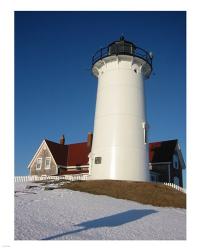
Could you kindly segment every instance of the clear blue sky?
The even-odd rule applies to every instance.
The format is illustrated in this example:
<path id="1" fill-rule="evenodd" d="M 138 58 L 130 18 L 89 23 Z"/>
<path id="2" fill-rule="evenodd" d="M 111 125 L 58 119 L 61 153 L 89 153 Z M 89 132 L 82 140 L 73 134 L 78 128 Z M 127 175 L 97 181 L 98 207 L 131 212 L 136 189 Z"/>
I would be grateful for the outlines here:
<path id="1" fill-rule="evenodd" d="M 93 55 L 98 49 L 119 38 L 122 32 L 126 39 L 145 49 L 154 53 L 154 71 L 150 79 L 146 83 L 147 114 L 150 127 L 149 140 L 154 141 L 178 139 L 181 146 L 184 158 L 186 159 L 186 12 L 152 12 L 148 11 L 142 12 L 41 12 L 15 12 L 15 175 L 28 175 L 27 166 L 43 139 L 57 141 L 64 132 L 67 143 L 86 141 L 88 131 L 92 131 L 97 87 L 97 81 L 91 74 L 91 60 Z"/>

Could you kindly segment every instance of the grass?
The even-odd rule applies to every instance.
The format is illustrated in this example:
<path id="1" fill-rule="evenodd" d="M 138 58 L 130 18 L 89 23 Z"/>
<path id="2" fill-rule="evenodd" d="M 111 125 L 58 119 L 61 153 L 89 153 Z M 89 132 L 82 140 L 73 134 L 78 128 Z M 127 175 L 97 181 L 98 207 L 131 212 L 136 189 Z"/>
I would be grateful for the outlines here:
<path id="1" fill-rule="evenodd" d="M 80 181 L 68 183 L 64 183 L 62 187 L 63 188 L 90 193 L 98 195 L 105 195 L 110 196 L 116 198 L 130 200 L 138 202 L 144 204 L 150 204 L 154 206 L 182 208 L 186 208 L 186 194 L 176 190 L 163 184 L 157 184 L 146 182 L 123 181 L 113 180 L 90 180 L 88 181 Z"/>

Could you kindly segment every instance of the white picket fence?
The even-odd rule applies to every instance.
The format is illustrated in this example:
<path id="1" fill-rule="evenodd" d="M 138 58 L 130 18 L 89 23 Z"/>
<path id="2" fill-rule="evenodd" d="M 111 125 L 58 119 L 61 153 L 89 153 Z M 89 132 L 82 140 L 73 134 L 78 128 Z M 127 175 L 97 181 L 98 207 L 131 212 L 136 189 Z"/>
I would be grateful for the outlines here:
<path id="1" fill-rule="evenodd" d="M 165 183 L 163 184 L 171 187 L 179 191 L 186 193 L 186 190 L 183 188 L 173 183 Z"/>
<path id="2" fill-rule="evenodd" d="M 34 181 L 49 180 L 67 180 L 71 181 L 86 180 L 88 179 L 88 175 L 86 174 L 78 174 L 74 175 L 70 175 L 54 176 L 40 176 L 42 177 L 36 176 L 15 176 L 14 178 L 14 182 L 30 182 Z"/>
<path id="3" fill-rule="evenodd" d="M 67 180 L 71 181 L 86 180 L 88 179 L 88 174 L 74 174 L 76 175 L 71 175 L 53 176 L 40 176 L 42 177 L 36 176 L 15 176 L 14 178 L 14 182 L 28 182 L 44 180 Z M 186 190 L 183 188 L 173 183 L 168 183 L 164 182 L 166 183 L 160 183 L 169 186 L 173 188 L 182 192 L 186 193 Z"/>

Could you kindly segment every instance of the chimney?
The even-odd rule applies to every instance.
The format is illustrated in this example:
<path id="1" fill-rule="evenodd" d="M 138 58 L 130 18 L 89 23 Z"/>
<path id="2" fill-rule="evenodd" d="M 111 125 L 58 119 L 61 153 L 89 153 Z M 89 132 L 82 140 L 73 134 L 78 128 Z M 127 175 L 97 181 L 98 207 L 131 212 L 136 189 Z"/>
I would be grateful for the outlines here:
<path id="1" fill-rule="evenodd" d="M 63 134 L 60 139 L 60 144 L 64 145 L 65 143 L 65 138 Z"/>
<path id="2" fill-rule="evenodd" d="M 91 149 L 92 146 L 93 134 L 94 133 L 90 132 L 88 134 L 87 142 L 87 146 Z"/>

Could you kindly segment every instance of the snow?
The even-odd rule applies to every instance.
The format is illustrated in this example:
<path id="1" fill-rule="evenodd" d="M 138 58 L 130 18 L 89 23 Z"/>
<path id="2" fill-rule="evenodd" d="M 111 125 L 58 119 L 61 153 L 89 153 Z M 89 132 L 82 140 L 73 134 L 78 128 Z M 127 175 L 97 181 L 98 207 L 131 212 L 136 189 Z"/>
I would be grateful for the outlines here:
<path id="1" fill-rule="evenodd" d="M 136 202 L 113 198 L 106 196 L 95 195 L 66 189 L 61 189 L 45 190 L 40 184 L 30 183 L 15 183 L 15 240 L 186 240 L 186 210 L 177 208 L 165 208 L 148 205 L 144 205 Z"/>

